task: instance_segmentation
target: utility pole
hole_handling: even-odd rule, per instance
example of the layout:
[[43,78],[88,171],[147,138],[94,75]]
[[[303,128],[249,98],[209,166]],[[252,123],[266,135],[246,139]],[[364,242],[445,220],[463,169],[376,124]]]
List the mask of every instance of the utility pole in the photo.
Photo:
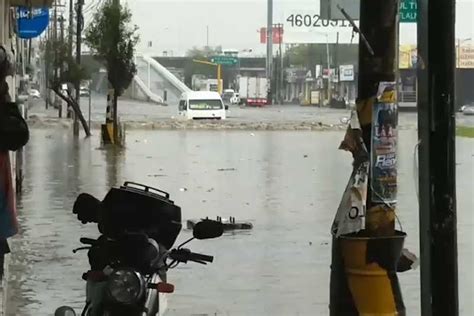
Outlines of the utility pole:
[[267,56],[266,61],[267,63],[266,68],[267,86],[268,84],[267,103],[272,104],[273,97],[273,93],[272,80],[273,74],[272,70],[273,66],[273,0],[267,0]]
[[[82,7],[84,3],[84,0],[77,0],[77,5],[76,28],[76,62],[79,67],[81,64],[81,51],[82,37],[81,39],[82,34],[83,22]],[[77,80],[75,84],[75,96],[78,107],[80,110],[80,80]],[[79,124],[78,120],[77,113],[74,113],[73,134],[77,137],[79,134]]]
[[[60,30],[61,44],[64,43],[64,18],[62,14],[59,18],[60,26]],[[58,106],[58,117],[61,118],[62,118],[62,108],[63,110],[62,99],[61,102]],[[59,64],[60,69],[59,71],[60,75],[62,75],[64,71],[63,63],[61,62],[60,66]]]
[[[73,52],[73,45],[74,39],[73,41],[74,33],[74,0],[69,0],[69,20],[68,33],[69,57],[72,59],[74,55]],[[71,118],[73,114],[72,113],[72,109],[68,106],[70,105],[66,105],[66,114],[67,118]]]
[[73,55],[73,43],[74,23],[74,8],[73,1],[75,0],[69,0],[69,32],[68,30],[69,36],[68,35],[69,52],[71,58]]
[[335,55],[334,61],[335,71],[337,75],[336,77],[337,81],[337,85],[336,94],[340,96],[341,92],[340,75],[339,56],[339,32],[337,32],[336,43],[335,47],[335,51],[334,55]]
[[[55,0],[54,3],[54,13],[53,24],[54,22],[53,29],[53,41],[54,45],[52,46],[54,50],[54,60],[53,64],[54,80],[55,84],[58,80],[58,69],[57,64],[58,56],[57,45],[58,41],[57,28],[57,8],[58,4],[57,0]],[[54,98],[53,102],[55,107],[58,103],[57,95],[55,94],[54,93]]]
[[[395,230],[397,195],[397,171],[396,166],[398,113],[395,89],[396,69],[395,62],[397,18],[399,7],[399,0],[361,0],[360,9],[360,24],[359,67],[357,110],[358,124],[351,125],[346,138],[351,139],[351,151],[354,157],[354,165],[362,166],[366,163],[367,169],[360,173],[358,169],[354,169],[352,188],[357,188],[364,179],[368,182],[363,194],[359,194],[363,198],[347,210],[346,217],[351,219],[359,217],[362,224],[355,228],[347,226],[344,228],[354,233],[345,232],[340,235],[334,234],[331,270],[330,309],[330,316],[383,315],[405,315],[405,308],[396,272],[403,270],[398,266],[406,234]],[[351,191],[346,190],[349,194],[349,205],[354,202]],[[362,174],[363,178],[356,178]]]
[[419,149],[420,239],[421,259],[421,316],[459,315],[458,287],[456,186],[455,141],[455,60],[456,56],[455,39],[455,0],[434,1],[418,0],[418,131],[420,142]]

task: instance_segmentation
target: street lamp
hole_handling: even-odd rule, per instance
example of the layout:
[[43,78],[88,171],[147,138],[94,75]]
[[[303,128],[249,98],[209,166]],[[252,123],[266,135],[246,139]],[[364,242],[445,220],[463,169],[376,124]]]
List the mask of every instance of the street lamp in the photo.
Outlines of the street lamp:
[[461,44],[463,44],[464,43],[472,40],[472,38],[467,38],[463,39],[458,39],[458,46],[457,63],[457,68],[461,67],[460,66],[460,62],[461,48]]

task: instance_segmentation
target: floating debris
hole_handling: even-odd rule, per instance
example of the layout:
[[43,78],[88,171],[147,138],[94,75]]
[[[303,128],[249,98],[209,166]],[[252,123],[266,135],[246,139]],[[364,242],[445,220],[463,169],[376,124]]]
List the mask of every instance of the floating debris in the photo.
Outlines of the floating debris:
[[236,171],[236,169],[234,168],[219,168],[221,169],[217,169],[217,171]]
[[[237,230],[248,230],[253,229],[253,224],[249,222],[243,221],[236,221],[235,217],[229,217],[229,219],[224,219],[219,216],[218,216],[216,220],[222,223],[224,228],[224,231]],[[189,229],[193,229],[195,225],[203,219],[189,219],[191,220],[187,220],[187,228]],[[205,218],[208,219],[210,218]]]

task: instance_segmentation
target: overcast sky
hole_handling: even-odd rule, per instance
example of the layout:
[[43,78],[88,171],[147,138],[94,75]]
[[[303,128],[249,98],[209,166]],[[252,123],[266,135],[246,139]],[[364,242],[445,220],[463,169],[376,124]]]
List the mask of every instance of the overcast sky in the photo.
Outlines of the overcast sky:
[[[211,46],[220,45],[224,48],[244,50],[251,49],[255,52],[265,54],[265,45],[260,43],[259,29],[266,25],[267,0],[120,0],[127,3],[133,14],[133,22],[138,25],[141,39],[138,51],[162,55],[163,50],[172,51],[174,55],[181,55],[194,46],[203,47],[208,39]],[[274,0],[274,23],[285,23],[285,42],[298,42],[305,41],[326,42],[326,33],[330,42],[334,42],[336,38],[336,32],[340,33],[340,42],[350,42],[352,35],[350,27],[323,27],[315,21],[310,22],[318,24],[316,28],[295,27],[291,28],[286,20],[292,14],[306,14],[313,16],[319,13],[319,0]],[[457,20],[456,31],[457,38],[474,38],[474,0],[460,0],[457,4]],[[416,44],[416,26],[412,24],[401,24],[401,43]],[[85,0],[86,6],[90,3],[99,0]],[[152,48],[147,48],[147,43],[152,41]],[[353,42],[357,42],[358,38],[354,37]],[[207,35],[207,28],[209,28],[209,39]],[[348,0],[337,0],[341,2]]]

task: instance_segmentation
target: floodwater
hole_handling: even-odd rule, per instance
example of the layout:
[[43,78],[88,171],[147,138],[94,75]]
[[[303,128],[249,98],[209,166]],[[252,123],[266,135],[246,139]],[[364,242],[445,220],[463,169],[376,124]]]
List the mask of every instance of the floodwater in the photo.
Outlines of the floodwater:
[[[261,132],[239,131],[135,131],[127,133],[127,147],[123,152],[100,149],[97,135],[89,139],[73,140],[69,132],[62,130],[32,130],[31,140],[25,152],[25,171],[24,192],[18,202],[21,234],[12,241],[13,252],[8,293],[9,305],[8,315],[51,315],[57,306],[68,304],[80,309],[84,299],[84,285],[81,274],[88,269],[86,252],[73,254],[72,249],[79,246],[80,236],[97,237],[96,225],[80,225],[71,212],[74,199],[80,192],[89,192],[102,198],[110,186],[120,184],[127,180],[145,183],[169,192],[173,200],[182,207],[184,219],[208,216],[233,216],[240,220],[251,220],[254,224],[253,231],[226,235],[219,239],[189,243],[191,250],[216,256],[214,263],[206,266],[190,263],[169,272],[169,281],[175,284],[176,290],[168,300],[169,315],[328,315],[331,241],[329,230],[338,204],[351,170],[351,155],[336,149],[343,137],[343,132]],[[459,138],[457,148],[459,263],[461,315],[472,315],[473,309],[473,214],[474,140]],[[399,168],[399,218],[408,236],[405,245],[418,254],[418,207],[415,187],[414,154],[416,130],[400,132]],[[399,274],[408,315],[419,315],[419,270]],[[178,240],[185,240],[191,233],[185,230]]]

